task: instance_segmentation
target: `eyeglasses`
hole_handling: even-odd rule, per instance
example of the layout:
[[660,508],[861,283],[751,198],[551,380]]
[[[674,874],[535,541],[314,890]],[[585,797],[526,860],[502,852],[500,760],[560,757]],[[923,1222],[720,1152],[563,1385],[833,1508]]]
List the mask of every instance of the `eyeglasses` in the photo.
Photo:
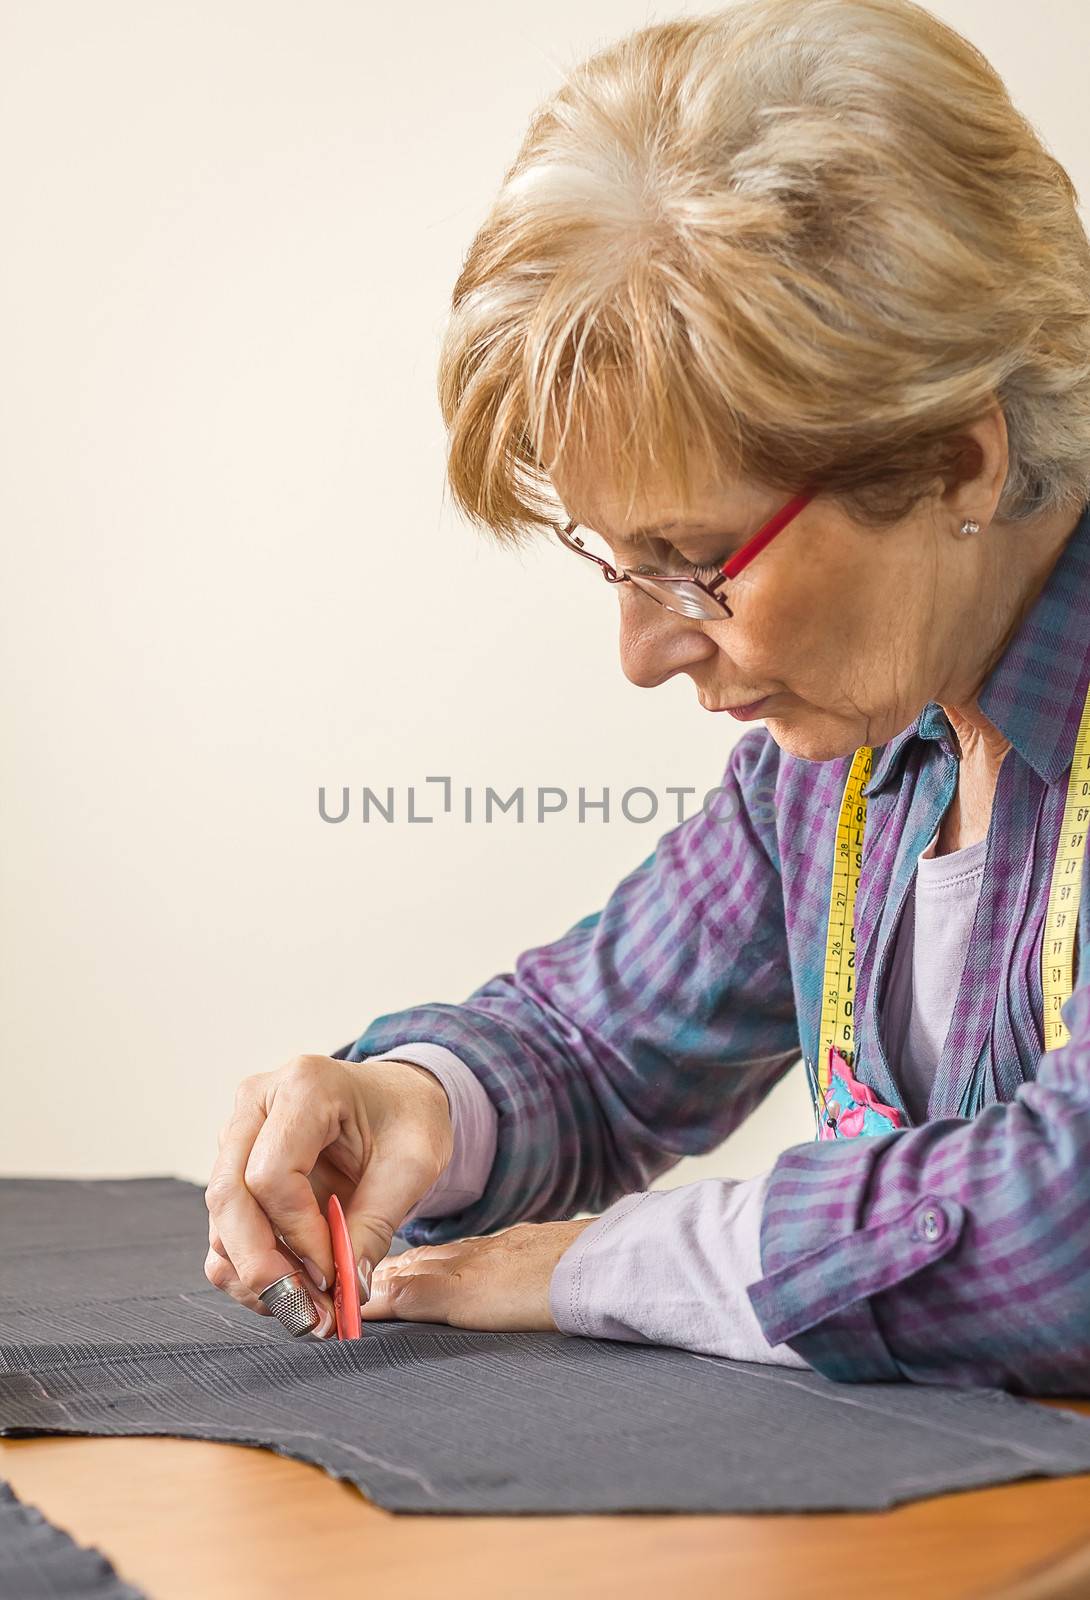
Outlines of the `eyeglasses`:
[[762,526],[760,530],[724,563],[716,576],[707,582],[697,578],[668,576],[645,569],[617,568],[585,547],[584,541],[573,535],[579,524],[572,520],[563,526],[556,524],[553,529],[564,546],[598,565],[607,582],[614,584],[631,582],[665,608],[686,617],[720,621],[735,615],[719,590],[725,581],[738,575],[782,529],[790,523],[816,495],[817,489],[811,488],[797,495]]

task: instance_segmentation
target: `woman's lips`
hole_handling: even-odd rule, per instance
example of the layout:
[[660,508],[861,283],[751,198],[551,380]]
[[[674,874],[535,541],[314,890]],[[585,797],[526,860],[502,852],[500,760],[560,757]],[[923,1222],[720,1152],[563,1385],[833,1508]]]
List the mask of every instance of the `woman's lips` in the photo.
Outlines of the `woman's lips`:
[[720,707],[708,708],[716,712],[726,711],[738,720],[747,721],[760,717],[763,713],[763,709],[774,696],[768,695],[756,701],[733,707]]

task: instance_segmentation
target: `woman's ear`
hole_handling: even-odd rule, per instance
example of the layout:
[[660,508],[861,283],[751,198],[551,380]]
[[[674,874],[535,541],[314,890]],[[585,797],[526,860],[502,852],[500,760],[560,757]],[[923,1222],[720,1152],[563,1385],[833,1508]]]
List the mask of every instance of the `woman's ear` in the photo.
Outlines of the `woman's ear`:
[[986,413],[951,436],[949,457],[942,470],[943,486],[940,498],[943,511],[958,525],[970,516],[985,527],[993,519],[1007,478],[1009,462],[1009,439],[1005,416],[1001,406],[996,401]]

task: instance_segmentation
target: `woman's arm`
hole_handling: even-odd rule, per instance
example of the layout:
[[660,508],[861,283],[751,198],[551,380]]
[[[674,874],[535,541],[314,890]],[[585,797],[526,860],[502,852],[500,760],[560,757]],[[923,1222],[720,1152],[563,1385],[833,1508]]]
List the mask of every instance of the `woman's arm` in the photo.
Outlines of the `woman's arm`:
[[1030,1394],[1090,1394],[1090,983],[1083,981],[1062,1010],[1070,1042],[1042,1056],[1037,1079],[1022,1086],[1012,1102],[990,1106],[975,1118],[941,1120],[885,1137],[825,1142],[788,1149],[774,1167],[762,1213],[761,1246],[763,1277],[749,1292],[767,1339],[787,1342],[827,1377],[849,1381],[907,1378],[917,1382],[994,1385]]
[[495,1156],[483,1194],[462,1212],[428,1221],[419,1215],[402,1229],[412,1243],[437,1243],[526,1220],[568,1217],[579,1211],[600,1211],[619,1196],[640,1189],[682,1157],[712,1148],[739,1124],[797,1058],[799,1046],[776,847],[774,794],[780,751],[764,728],[747,732],[732,750],[717,800],[662,837],[654,853],[620,883],[603,909],[579,921],[559,941],[524,952],[511,972],[490,979],[459,1005],[431,1004],[379,1017],[344,1054],[351,1060],[397,1051],[406,1041],[444,1046],[472,1071],[497,1112]]
[[673,1346],[732,1359],[805,1368],[809,1363],[784,1343],[772,1347],[766,1339],[745,1290],[760,1274],[760,1224],[768,1174],[739,1182],[709,1178],[670,1189],[626,1196],[613,1204],[567,1247],[550,1276],[549,1304],[554,1323],[562,1331],[576,1335]]

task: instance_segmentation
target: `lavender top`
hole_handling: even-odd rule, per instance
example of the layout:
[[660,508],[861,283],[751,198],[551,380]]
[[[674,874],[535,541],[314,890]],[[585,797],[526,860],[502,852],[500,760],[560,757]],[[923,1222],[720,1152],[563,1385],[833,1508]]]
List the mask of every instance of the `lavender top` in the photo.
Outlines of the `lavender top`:
[[[875,752],[857,904],[856,1076],[905,1114],[907,1127],[885,1136],[803,1143],[782,1153],[761,1184],[758,1250],[746,1295],[762,1337],[835,1379],[993,1384],[1032,1393],[1090,1393],[1090,973],[1086,914],[1080,918],[1077,987],[1062,1012],[1070,1042],[1043,1055],[1040,959],[1043,923],[1078,722],[1090,680],[1090,507],[978,695],[981,708],[1013,745],[1000,769],[963,973],[934,1070],[926,1123],[912,1117],[901,1088],[905,1051],[894,1051],[878,1001],[890,972],[899,922],[923,852],[957,789],[957,748],[944,712],[932,701],[913,724]],[[603,1212],[575,1244],[598,1232],[604,1260],[628,1217],[670,1212],[676,1233],[706,1251],[710,1214],[695,1204],[700,1184],[644,1197],[647,1184],[683,1156],[715,1148],[803,1052],[817,1057],[824,943],[837,814],[851,756],[816,764],[785,754],[762,726],[747,731],[730,752],[714,816],[701,811],[666,834],[605,903],[553,943],[529,950],[459,1004],[428,1003],[379,1017],[340,1055],[357,1060],[415,1042],[445,1047],[467,1067],[495,1111],[495,1151],[483,1191],[456,1213],[405,1223],[411,1242],[436,1243],[517,1222]],[[722,1187],[720,1228],[737,1249],[752,1188]],[[722,1331],[714,1303],[705,1318],[697,1291],[692,1319]],[[680,1278],[672,1258],[665,1271],[676,1299]]]
[[918,857],[916,874],[895,939],[883,1012],[890,1053],[906,1108],[916,1123],[927,1120],[928,1102],[966,962],[970,933],[984,872],[986,839],[944,856],[935,856],[935,838]]

